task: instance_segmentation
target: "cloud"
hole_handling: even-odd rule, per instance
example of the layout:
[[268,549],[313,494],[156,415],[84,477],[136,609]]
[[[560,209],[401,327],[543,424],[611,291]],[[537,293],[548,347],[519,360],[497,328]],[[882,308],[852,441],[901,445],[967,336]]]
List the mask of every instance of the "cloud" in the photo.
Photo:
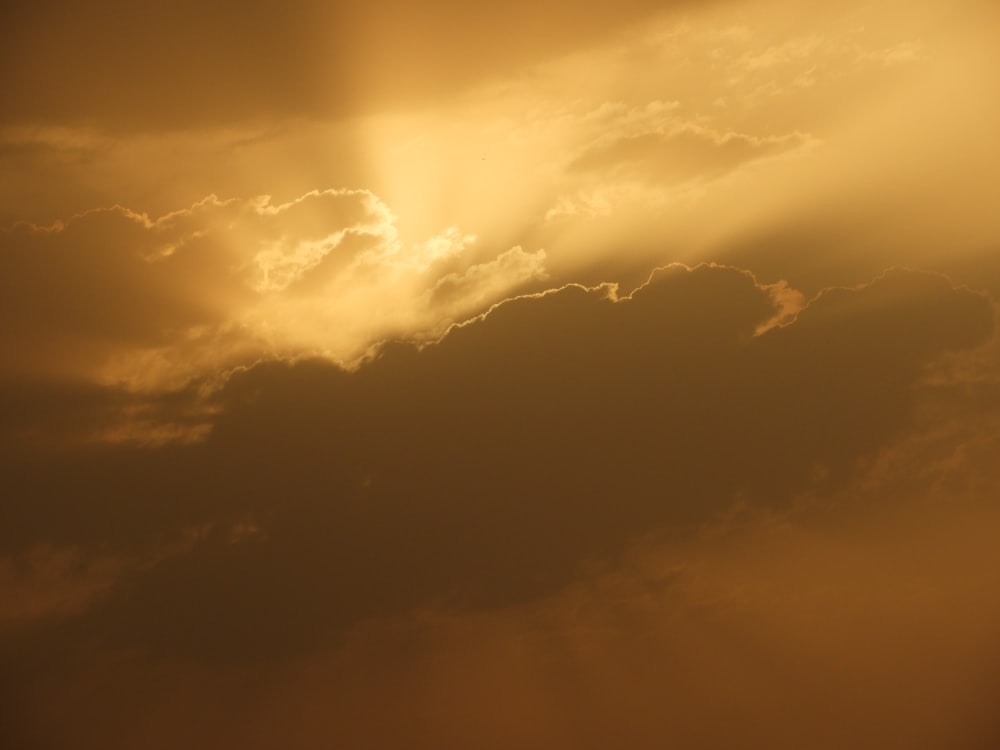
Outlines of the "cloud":
[[544,251],[529,253],[517,246],[493,260],[470,267],[463,274],[451,273],[441,278],[430,292],[432,305],[459,304],[463,312],[482,307],[486,302],[497,299],[501,293],[519,282],[529,279],[542,281],[546,278]]
[[759,138],[739,133],[721,133],[693,125],[686,125],[664,132],[655,131],[622,137],[588,148],[570,164],[570,169],[615,174],[640,178],[651,183],[676,182],[699,178],[708,179],[716,178],[749,162],[800,148],[810,143],[810,139],[802,134],[792,134],[787,136]]
[[[141,389],[178,388],[195,378],[267,357],[318,354],[345,361],[356,359],[384,336],[437,336],[458,316],[474,314],[524,282],[542,277],[542,254],[515,250],[477,263],[467,252],[477,238],[451,228],[420,243],[403,243],[389,207],[368,190],[314,190],[286,203],[276,203],[267,195],[248,200],[208,197],[190,207],[155,219],[119,206],[91,211],[46,227],[20,222],[0,235],[0,309],[5,317],[0,339],[20,356],[7,362],[3,375],[98,379],[106,383],[122,381]],[[439,282],[451,289],[447,306],[432,291]]]
[[[218,397],[207,439],[191,444],[46,447],[11,443],[4,456],[8,495],[0,525],[1,573],[15,584],[18,628],[0,637],[15,714],[5,716],[8,737],[57,738],[60,725],[97,747],[127,724],[137,736],[173,737],[163,716],[200,716],[207,736],[258,743],[289,730],[306,746],[320,736],[357,736],[361,748],[391,741],[392,727],[410,727],[415,745],[462,746],[492,727],[504,737],[516,727],[550,727],[544,746],[578,746],[577,738],[625,731],[639,748],[667,737],[698,747],[725,746],[733,734],[796,748],[815,728],[873,743],[872,722],[894,737],[961,731],[975,737],[985,714],[976,702],[991,671],[979,659],[999,610],[982,602],[992,588],[996,423],[996,362],[984,348],[996,314],[990,301],[932,274],[893,270],[861,287],[826,290],[780,325],[758,332],[786,303],[787,288],[770,289],[733,267],[672,266],[626,297],[613,286],[568,287],[506,301],[431,345],[396,344],[353,373],[321,360],[260,364],[234,375]],[[393,722],[370,725],[364,717],[377,688],[411,697],[388,703]],[[231,708],[197,700],[197,683],[230,697]],[[500,692],[536,696],[498,710]],[[936,675],[925,694],[904,675]],[[37,721],[59,701],[63,725]],[[786,721],[766,719],[789,702],[799,707]],[[110,711],[128,693],[141,712]],[[53,406],[50,427],[73,414]],[[877,688],[879,719],[865,701]],[[107,692],[85,687],[99,673]],[[839,704],[835,728],[824,708]]]
[[[505,68],[457,96],[452,88],[427,98],[401,75],[392,80],[414,97],[375,116],[343,120],[320,117],[246,120],[226,109],[239,123],[204,122],[189,129],[113,137],[96,125],[62,118],[56,126],[6,128],[9,141],[45,149],[34,158],[12,158],[0,191],[6,217],[40,220],[118,201],[154,216],[207,194],[246,195],[272,192],[283,201],[326,183],[367,186],[392,208],[407,243],[418,242],[452,225],[497,253],[515,246],[546,249],[549,273],[560,282],[621,277],[613,271],[583,276],[594,255],[622,240],[649,253],[636,264],[641,270],[673,260],[720,260],[720,255],[703,251],[705,238],[728,228],[739,235],[745,213],[759,219],[769,198],[784,211],[836,183],[836,169],[842,164],[886,165],[884,146],[911,142],[890,134],[878,139],[878,152],[821,158],[825,149],[792,148],[798,139],[837,147],[845,125],[870,122],[872,112],[914,83],[913,91],[937,92],[935,112],[950,112],[950,99],[932,85],[933,65],[891,66],[856,60],[919,39],[935,66],[953,65],[967,82],[990,65],[959,60],[945,48],[951,38],[923,5],[902,19],[866,3],[791,12],[783,4],[741,5],[735,17],[725,4],[714,10],[687,6],[683,22],[673,13],[580,44],[573,54],[554,46],[543,65]],[[595,156],[615,144],[643,155],[608,167],[620,175],[563,169],[584,153]],[[743,159],[785,140],[800,159]],[[924,163],[927,153],[956,154],[952,145],[906,148],[909,164]],[[761,54],[784,61],[746,73],[740,66]],[[908,113],[904,133],[942,129]],[[362,79],[379,65],[326,66]],[[377,19],[387,26],[408,19],[416,29],[424,20],[390,14]],[[402,64],[413,71],[433,55],[411,55]],[[850,278],[851,283],[868,277],[889,263],[882,262]],[[993,122],[988,116],[970,113],[961,122]],[[471,18],[462,41],[486,20]],[[224,102],[227,89],[220,84],[211,102]],[[63,154],[85,152],[83,164]],[[674,132],[705,136],[673,140]],[[313,95],[336,87],[308,86]],[[618,264],[621,252],[600,260]],[[459,54],[443,44],[441,55]],[[562,221],[544,222],[547,211]],[[851,180],[851,196],[863,187]],[[729,136],[729,146],[711,145]],[[963,152],[977,141],[964,139]],[[436,5],[423,7],[430,18]]]
[[2,85],[10,94],[3,118],[9,123],[91,121],[116,130],[179,128],[260,118],[356,114],[450,91],[572,49],[613,28],[629,25],[659,10],[691,5],[680,1],[629,0],[618,4],[517,1],[492,8],[479,7],[474,11],[453,0],[431,0],[415,5],[397,0],[332,5],[311,0],[294,0],[282,14],[248,8],[228,0],[205,6],[187,2],[167,8],[139,9],[121,0],[105,0],[83,10],[61,0],[5,11],[2,38]]
[[[861,288],[832,290],[811,301],[790,323],[755,333],[782,309],[782,296],[732,267],[674,267],[657,272],[630,296],[618,298],[613,287],[571,287],[507,301],[429,346],[394,344],[353,374],[319,360],[261,364],[234,375],[217,398],[212,430],[203,442],[154,450],[133,446],[84,448],[59,456],[43,452],[10,468],[9,485],[15,489],[0,539],[5,550],[25,549],[42,537],[54,544],[136,551],[188,528],[219,527],[184,553],[126,577],[82,619],[66,620],[67,633],[81,626],[101,641],[197,659],[267,659],[314,647],[367,617],[398,614],[419,606],[495,607],[541,596],[568,584],[587,560],[613,559],[633,539],[659,529],[681,536],[739,503],[780,511],[806,490],[832,491],[850,481],[862,464],[912,427],[916,387],[926,366],[945,352],[973,347],[989,337],[994,315],[986,298],[954,288],[941,276],[892,271]],[[235,547],[228,531],[248,517],[261,534]]]
[[996,243],[995,10],[978,1],[810,5],[788,2],[578,4],[557,0],[489,6],[442,0],[334,5],[295,0],[278,14],[221,3],[137,9],[115,0],[77,7],[48,0],[0,12],[0,225],[0,238],[0,466],[0,747],[407,747],[982,748],[998,746],[998,493],[1000,382],[996,302],[959,284],[1000,290]]
[[583,147],[565,166],[566,182],[574,185],[575,192],[559,195],[545,216],[546,221],[560,223],[581,218],[611,217],[632,212],[693,207],[703,200],[716,183],[731,178],[750,165],[771,158],[806,155],[821,142],[816,137],[796,132],[778,136],[759,137],[733,131],[723,132],[674,115],[656,118],[658,123],[634,121],[634,110],[607,124],[610,134],[605,132]]
[[0,631],[48,617],[68,616],[88,609],[93,599],[111,587],[120,574],[122,563],[112,558],[82,560],[78,550],[72,548],[54,549],[44,546],[35,547],[19,566],[9,559],[0,559],[0,577],[5,593],[4,601],[0,609]]

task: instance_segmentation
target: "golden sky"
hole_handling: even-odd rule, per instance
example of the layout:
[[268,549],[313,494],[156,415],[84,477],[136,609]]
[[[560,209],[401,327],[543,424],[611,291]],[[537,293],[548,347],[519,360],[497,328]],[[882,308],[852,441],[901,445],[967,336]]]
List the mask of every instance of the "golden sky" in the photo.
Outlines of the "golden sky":
[[846,0],[831,5],[774,0],[465,3],[452,0],[293,1],[271,9],[232,2],[40,1],[0,12],[0,368],[0,745],[6,748],[609,748],[901,748],[983,750],[1000,745],[995,696],[1000,693],[1000,349],[995,328],[1000,287],[1000,9],[985,0]]

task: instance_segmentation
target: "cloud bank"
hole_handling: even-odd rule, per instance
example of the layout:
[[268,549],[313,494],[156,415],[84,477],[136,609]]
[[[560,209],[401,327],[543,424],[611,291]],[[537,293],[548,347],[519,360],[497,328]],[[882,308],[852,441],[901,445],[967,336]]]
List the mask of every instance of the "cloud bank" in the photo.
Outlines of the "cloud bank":
[[[797,551],[812,508],[834,508],[833,523],[818,515],[822,535],[855,516],[870,477],[881,487],[894,476],[883,464],[898,445],[909,462],[922,451],[993,455],[996,425],[981,421],[973,437],[941,437],[929,392],[982,411],[996,382],[970,380],[994,329],[992,302],[932,274],[895,269],[861,287],[828,290],[788,317],[786,288],[763,286],[744,270],[707,265],[663,268],[628,296],[611,286],[568,287],[507,300],[429,345],[394,343],[353,372],[319,359],[259,363],[234,373],[213,397],[209,428],[197,442],[150,445],[6,441],[1,574],[9,585],[0,631],[12,709],[3,718],[12,738],[59,738],[32,718],[55,700],[43,696],[57,682],[74,696],[92,673],[132,686],[146,710],[193,712],[177,691],[196,678],[239,700],[233,681],[244,669],[296,693],[316,679],[342,689],[327,669],[355,674],[363,691],[412,665],[463,647],[494,648],[497,638],[553,638],[597,670],[593,657],[639,659],[629,646],[578,632],[622,616],[639,630],[667,622],[671,640],[649,644],[660,659],[707,628],[738,628],[767,611],[776,627],[805,628],[794,616],[800,598],[772,607],[757,595],[733,599],[747,585],[709,541],[714,527],[729,535],[748,516],[751,549],[764,556],[747,575],[754,586],[795,559],[820,571],[838,556]],[[26,424],[53,435],[96,417],[78,405],[135,398],[107,387],[79,395],[39,384],[34,395],[10,392]],[[372,747],[382,735],[348,712],[307,737],[355,730]],[[59,708],[67,726],[105,746],[114,730]],[[412,657],[383,663],[368,652],[412,637],[421,644]],[[163,418],[183,419],[191,392],[145,403]],[[415,710],[430,726],[415,742],[447,743],[431,703]],[[707,653],[690,658],[724,680],[747,680]],[[694,747],[725,741],[729,730],[689,726]],[[937,496],[940,472],[914,474],[918,496]],[[675,730],[637,720],[636,746]],[[475,712],[457,733],[466,739],[481,732],[486,715]],[[791,523],[778,553],[767,539],[773,524]],[[857,611],[837,605],[830,614],[855,630]],[[911,606],[891,597],[876,605],[895,617]],[[719,568],[706,579],[691,566],[704,556]],[[786,696],[804,676],[772,676]],[[881,540],[859,558],[862,569],[883,552]],[[376,679],[341,661],[389,671]],[[478,679],[491,679],[489,662],[477,662]],[[801,653],[814,654],[824,641],[812,637]],[[670,695],[678,686],[656,683],[653,694]],[[553,652],[558,675],[572,667]],[[259,693],[270,712],[285,710]],[[633,603],[615,615],[618,596]],[[225,713],[204,714],[212,727]]]

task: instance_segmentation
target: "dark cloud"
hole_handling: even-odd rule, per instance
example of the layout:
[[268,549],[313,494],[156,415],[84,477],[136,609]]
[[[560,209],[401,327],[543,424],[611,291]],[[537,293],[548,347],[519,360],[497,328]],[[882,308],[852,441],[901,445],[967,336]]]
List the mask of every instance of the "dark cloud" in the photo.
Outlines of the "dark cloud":
[[614,558],[632,539],[660,528],[678,539],[736,503],[781,510],[807,488],[837,488],[911,425],[915,386],[925,366],[944,352],[971,347],[987,339],[993,320],[989,302],[934,275],[893,270],[862,289],[834,289],[816,298],[791,325],[753,334],[777,312],[774,298],[743,271],[705,266],[662,270],[629,298],[614,302],[607,288],[572,287],[506,303],[422,350],[408,344],[388,345],[377,359],[354,374],[320,361],[262,364],[235,375],[218,398],[214,428],[205,443],[147,448],[99,445],[58,456],[12,457],[0,540],[11,555],[23,555],[40,541],[132,556],[190,539],[184,549],[127,573],[87,614],[50,623],[64,645],[75,639],[201,660],[263,660],[311,649],[364,618],[432,605],[481,608],[519,602],[554,591],[572,579],[584,561]]
[[0,81],[7,92],[3,119],[8,123],[59,122],[95,123],[115,128],[164,128],[235,122],[248,118],[360,113],[377,106],[420,99],[551,56],[656,11],[690,4],[679,0],[632,0],[616,4],[518,0],[500,5],[469,5],[455,0],[350,2],[324,3],[313,0],[296,0],[278,9],[223,0],[209,3],[180,2],[160,7],[141,6],[120,0],[106,0],[83,7],[60,0],[47,1],[4,10],[1,36]]

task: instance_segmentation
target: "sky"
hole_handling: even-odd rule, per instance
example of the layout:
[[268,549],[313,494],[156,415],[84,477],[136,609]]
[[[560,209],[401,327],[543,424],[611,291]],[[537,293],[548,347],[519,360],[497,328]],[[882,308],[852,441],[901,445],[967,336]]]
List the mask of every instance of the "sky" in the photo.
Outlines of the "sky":
[[989,0],[844,0],[829,7],[782,0],[584,0],[289,2],[271,9],[223,0],[147,7],[124,0],[42,0],[0,12],[0,388],[0,745],[14,750],[207,748],[685,748],[986,750],[1000,745],[996,700],[1000,685],[1000,345],[997,322],[1000,293],[1000,10]]

